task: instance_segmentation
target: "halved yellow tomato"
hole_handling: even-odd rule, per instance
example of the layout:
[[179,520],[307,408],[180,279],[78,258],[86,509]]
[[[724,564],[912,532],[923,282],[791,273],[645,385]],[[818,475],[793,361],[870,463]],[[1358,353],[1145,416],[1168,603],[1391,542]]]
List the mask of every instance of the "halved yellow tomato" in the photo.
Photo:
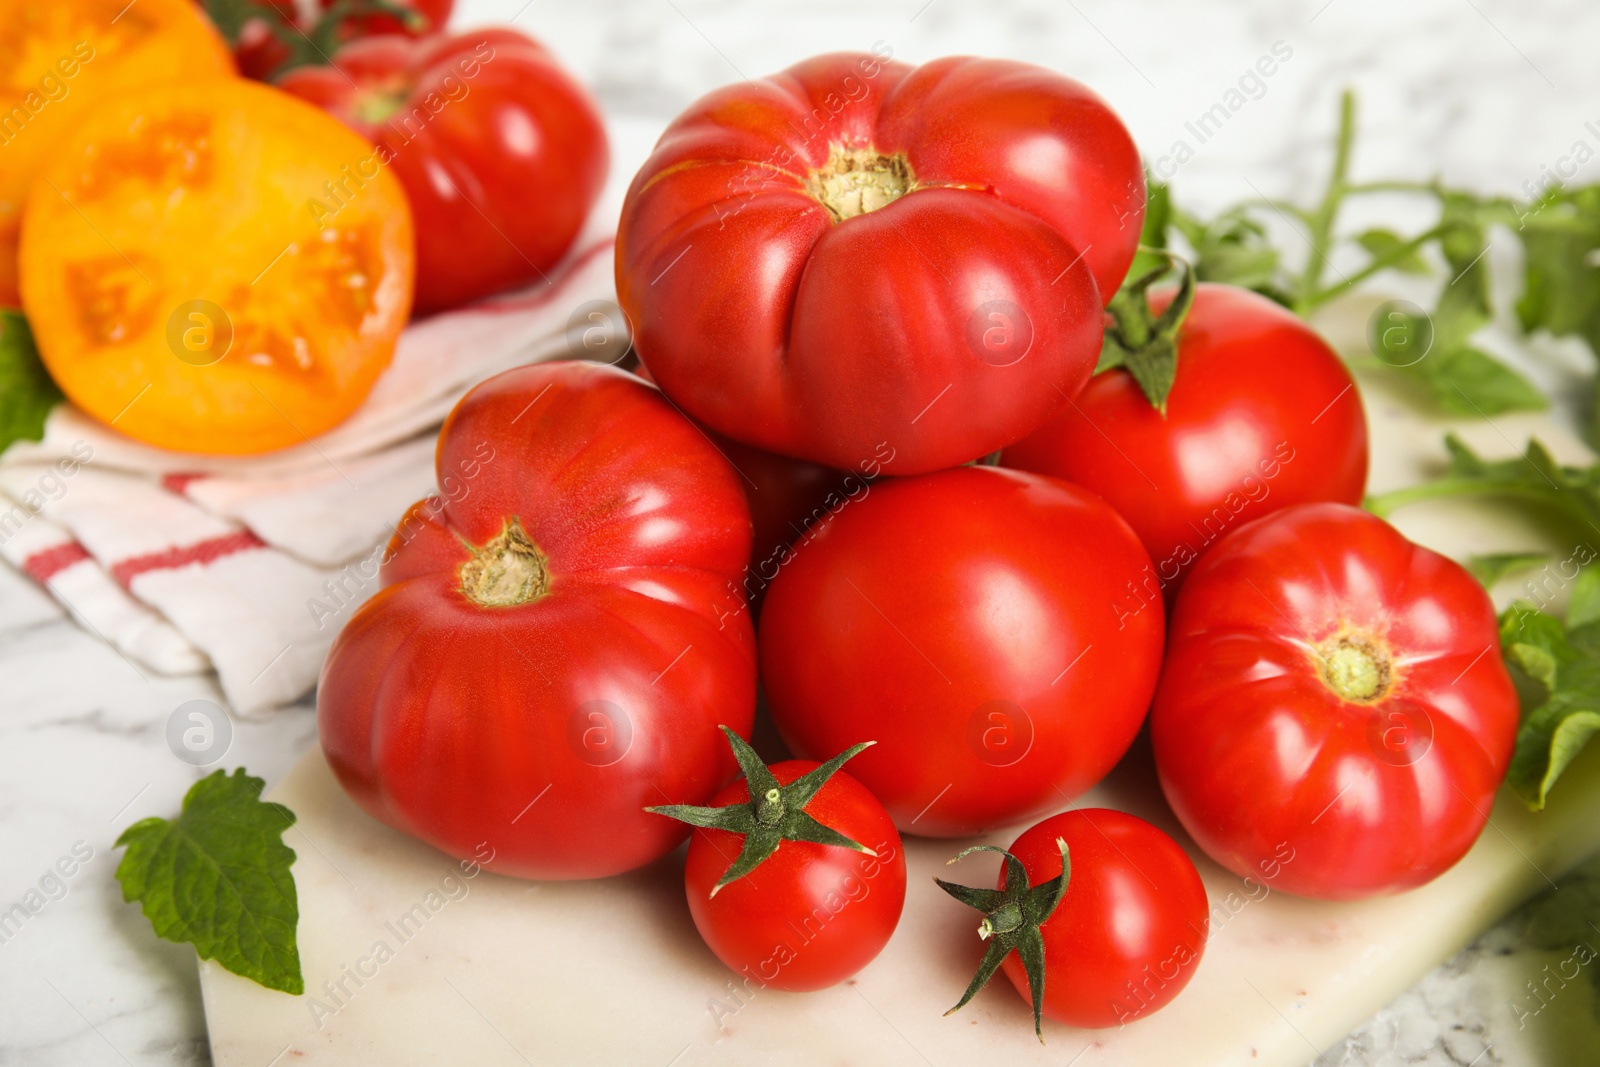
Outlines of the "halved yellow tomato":
[[25,198],[38,169],[59,140],[99,104],[141,87],[179,81],[191,83],[231,76],[235,70],[227,46],[191,0],[0,0],[0,306],[17,306],[17,239]]
[[79,407],[137,439],[169,449],[250,454],[297,444],[337,424],[358,406],[389,359],[409,313],[414,277],[413,226],[404,192],[372,146],[321,110],[266,85],[229,79],[200,87],[177,85],[147,89],[102,106],[60,144],[30,192],[21,239],[21,296],[43,360],[60,387]]

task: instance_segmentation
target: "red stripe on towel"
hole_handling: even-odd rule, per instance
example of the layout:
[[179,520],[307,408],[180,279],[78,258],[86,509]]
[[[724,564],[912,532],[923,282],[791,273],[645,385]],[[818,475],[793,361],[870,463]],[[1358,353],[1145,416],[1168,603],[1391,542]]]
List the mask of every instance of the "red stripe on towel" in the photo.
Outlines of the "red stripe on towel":
[[208,564],[220,558],[250,549],[267,547],[265,543],[251,531],[246,530],[131,558],[116,563],[111,569],[112,578],[127,588],[136,577],[153,571],[175,569],[196,564]]
[[22,564],[22,571],[41,584],[45,584],[55,575],[79,562],[89,559],[89,554],[81,544],[75,541],[69,541],[37,552],[25,558]]

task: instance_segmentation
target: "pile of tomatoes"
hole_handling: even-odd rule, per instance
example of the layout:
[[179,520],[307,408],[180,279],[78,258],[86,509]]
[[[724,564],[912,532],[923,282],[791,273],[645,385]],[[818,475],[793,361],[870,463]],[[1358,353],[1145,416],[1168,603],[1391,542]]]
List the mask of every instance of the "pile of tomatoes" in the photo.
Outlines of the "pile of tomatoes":
[[[368,812],[446,851],[516,877],[559,879],[610,876],[662,858],[693,829],[684,873],[692,916],[713,952],[751,981],[796,991],[838,983],[871,960],[892,936],[906,893],[902,834],[965,839],[1024,823],[995,889],[939,884],[981,913],[987,952],[962,1004],[1000,967],[1039,1014],[1078,1026],[1121,1026],[1175,997],[1201,960],[1209,914],[1202,880],[1184,850],[1154,826],[1114,810],[1063,810],[1109,772],[1147,723],[1162,790],[1195,844],[1225,869],[1295,894],[1346,899],[1419,886],[1456,862],[1478,835],[1510,757],[1518,715],[1487,595],[1464,570],[1359,509],[1369,460],[1361,397],[1342,362],[1302,321],[1264,298],[1159,266],[1130,280],[1145,203],[1138,153],[1118,118],[1087,88],[1049,71],[1008,61],[958,58],[912,67],[873,53],[820,56],[773,77],[712,92],[671,124],[629,190],[617,242],[618,297],[633,326],[639,373],[582,362],[529,366],[489,379],[466,397],[443,428],[437,462],[471,491],[414,505],[389,547],[381,591],[357,612],[328,657],[318,698],[322,746],[339,781]],[[746,742],[761,715],[796,758],[767,767]]]
[[[337,778],[362,808],[445,852],[514,877],[606,878],[659,860],[685,841],[688,906],[711,951],[751,982],[796,991],[836,984],[872,961],[893,935],[907,891],[903,834],[968,839],[1021,825],[995,887],[938,884],[981,915],[984,956],[961,1004],[1001,968],[1035,1013],[1077,1026],[1121,1026],[1177,996],[1202,959],[1210,909],[1196,865],[1162,830],[1120,811],[1070,808],[1148,733],[1162,792],[1195,845],[1223,868],[1293,894],[1347,899],[1417,887],[1453,865],[1476,840],[1511,756],[1518,712],[1487,595],[1465,571],[1359,509],[1369,461],[1361,395],[1338,357],[1302,321],[1261,296],[1195,280],[1170,259],[1134,271],[1146,194],[1137,148],[1115,113],[1088,88],[1041,67],[957,57],[912,68],[882,52],[827,55],[705,96],[669,126],[628,192],[616,244],[617,295],[633,331],[638,373],[581,361],[525,366],[482,382],[452,412],[438,440],[438,475],[458,491],[413,505],[386,551],[380,591],[356,612],[328,655],[318,696],[322,747]],[[595,106],[540,46],[512,30],[442,33],[449,6],[337,0],[311,25],[284,3],[209,3],[251,80],[238,78],[223,39],[188,0],[84,0],[51,7],[0,0],[38,83],[4,87],[24,108],[0,178],[0,303],[22,299],[51,375],[82,408],[140,439],[172,448],[252,452],[292,445],[338,423],[366,396],[408,318],[535,281],[567,252],[600,190],[609,157]],[[748,743],[753,734],[789,752],[769,767]]]

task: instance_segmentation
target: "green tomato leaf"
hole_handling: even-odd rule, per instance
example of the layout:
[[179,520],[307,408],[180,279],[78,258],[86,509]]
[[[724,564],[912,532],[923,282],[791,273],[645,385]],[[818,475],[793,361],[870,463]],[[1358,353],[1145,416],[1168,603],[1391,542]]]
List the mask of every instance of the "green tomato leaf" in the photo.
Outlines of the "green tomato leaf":
[[305,991],[296,938],[298,911],[296,887],[290,868],[297,856],[281,839],[296,817],[284,805],[261,801],[264,780],[247,775],[241,767],[231,776],[220,770],[197,782],[186,795],[177,819],[147,818],[125,829],[115,846],[128,848],[116,871],[126,902],[138,901],[158,936],[171,941],[192,943],[201,958],[213,959],[227,969],[269,988],[297,995]]
[[1593,735],[1600,730],[1600,622],[1570,626],[1524,602],[1513,605],[1501,617],[1502,647],[1522,701],[1522,720],[1507,781],[1531,810],[1544,808],[1551,788]]
[[1356,241],[1376,260],[1387,260],[1389,268],[1403,273],[1420,275],[1428,273],[1429,268],[1417,249],[1403,251],[1409,242],[1387,229],[1375,228],[1358,235]]
[[19,312],[0,308],[0,454],[16,440],[39,440],[42,436],[47,415],[64,397],[40,361],[28,323]]

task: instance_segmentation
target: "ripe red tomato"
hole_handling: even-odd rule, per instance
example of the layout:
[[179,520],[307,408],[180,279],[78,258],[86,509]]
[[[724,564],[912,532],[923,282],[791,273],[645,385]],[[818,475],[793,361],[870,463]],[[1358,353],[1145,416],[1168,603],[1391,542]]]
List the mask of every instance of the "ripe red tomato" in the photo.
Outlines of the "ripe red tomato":
[[[884,806],[861,783],[844,772],[836,772],[803,810],[823,825],[873,850],[875,857],[835,845],[787,840],[749,875],[726,884],[713,895],[712,890],[743,846],[739,835],[714,827],[693,830],[685,866],[686,894],[695,925],[710,948],[727,966],[761,986],[796,991],[823,989],[855,974],[879,954],[898,925],[906,891],[906,865],[900,838]],[[820,764],[791,759],[774,765],[770,770],[780,785],[788,785]],[[745,779],[728,784],[710,803],[714,807],[748,803],[751,796]]]
[[797,549],[768,591],[760,622],[762,678],[775,723],[792,750],[802,758],[824,758],[867,736],[879,743],[852,761],[850,771],[882,800],[902,831],[928,836],[967,836],[1058,808],[1100,779],[1124,753],[1143,721],[1160,667],[1164,609],[1159,601],[1120,618],[1114,606],[1126,583],[1150,563],[1132,530],[1100,499],[1077,486],[1042,476],[987,467],[965,467],[914,478],[886,479],[821,522]]
[[[282,76],[279,86],[324,108],[377,145],[376,165],[390,167],[408,193],[417,230],[417,312],[427,314],[539,279],[566,254],[600,192],[609,166],[609,151],[599,113],[589,96],[538,43],[511,29],[489,29],[415,41],[399,35],[357,39],[337,53],[332,66],[300,67]],[[334,207],[359,184],[336,176],[332,184]]]
[[[1067,1025],[1090,1028],[1118,1027],[1164,1007],[1189,983],[1206,945],[1209,915],[1207,895],[1195,865],[1171,837],[1137,817],[1111,809],[1077,809],[1048,818],[1024,831],[1008,851],[1020,863],[1030,887],[1038,887],[1063,874],[1062,843],[1067,848],[1069,876],[1057,906],[1038,927],[1043,949],[1042,1015]],[[1018,994],[1031,1003],[1029,976],[1023,956],[1012,950],[1000,964]],[[1006,890],[1009,872],[1003,866],[996,885]],[[992,929],[998,922],[992,913],[987,919]]]
[[441,435],[436,469],[444,495],[413,505],[390,543],[378,593],[358,610],[335,642],[323,669],[317,710],[324,753],[345,790],[372,815],[461,859],[489,850],[485,868],[525,878],[587,878],[619,873],[656,859],[685,838],[683,827],[642,810],[648,804],[705,802],[735,770],[717,724],[748,734],[754,718],[754,637],[744,615],[722,620],[726,585],[740,577],[749,555],[750,519],[736,476],[702,434],[651,387],[618,370],[585,363],[553,363],[513,369],[478,386],[457,405]]
[[273,31],[274,24],[285,27],[293,25],[293,15],[279,16],[272,7],[264,7],[265,14],[245,20],[230,45],[240,76],[257,81],[270,81],[272,77],[293,55],[291,48]]
[[1048,70],[1006,60],[949,57],[914,69],[884,54],[825,54],[770,78],[723,88],[701,99],[670,125],[630,188],[617,237],[618,298],[635,326],[638,351],[657,381],[689,414],[728,435],[766,449],[852,470],[886,444],[895,451],[888,473],[910,474],[940,469],[988,454],[1035,429],[1082,387],[1099,355],[1101,301],[1115,292],[1135,252],[1145,203],[1138,152],[1118,118],[1088,88]]
[[[1169,603],[1193,562],[1222,535],[1251,520],[1290,505],[1321,501],[1360,503],[1368,468],[1367,429],[1359,392],[1340,358],[1303,320],[1258,294],[1232,286],[1201,283],[1178,333],[1179,359],[1164,415],[1151,405],[1129,371],[1119,368],[1097,375],[1057,419],[1004,451],[1001,464],[1073,480],[1103,496],[1136,530],[1155,565],[1126,595],[1127,607],[1166,593]],[[1158,314],[1173,298],[1170,292],[1153,294],[1152,307]]]
[[[406,20],[387,13],[356,15],[345,19],[341,27],[341,40],[363,37],[396,34],[418,37],[438,34],[443,31],[454,8],[454,0],[400,0],[398,6],[409,8],[418,17],[413,20]],[[349,0],[318,0],[318,8],[324,12],[349,4]]]
[[1407,889],[1428,882],[1460,859],[1481,832],[1510,759],[1518,725],[1518,700],[1501,658],[1494,608],[1482,587],[1453,561],[1410,542],[1386,523],[1356,507],[1313,503],[1277,512],[1229,534],[1194,567],[1175,605],[1168,654],[1152,713],[1151,730],[1157,767],[1167,799],[1195,840],[1217,862],[1241,875],[1255,876],[1286,847],[1294,853],[1275,878],[1274,887],[1312,897],[1351,899]]

